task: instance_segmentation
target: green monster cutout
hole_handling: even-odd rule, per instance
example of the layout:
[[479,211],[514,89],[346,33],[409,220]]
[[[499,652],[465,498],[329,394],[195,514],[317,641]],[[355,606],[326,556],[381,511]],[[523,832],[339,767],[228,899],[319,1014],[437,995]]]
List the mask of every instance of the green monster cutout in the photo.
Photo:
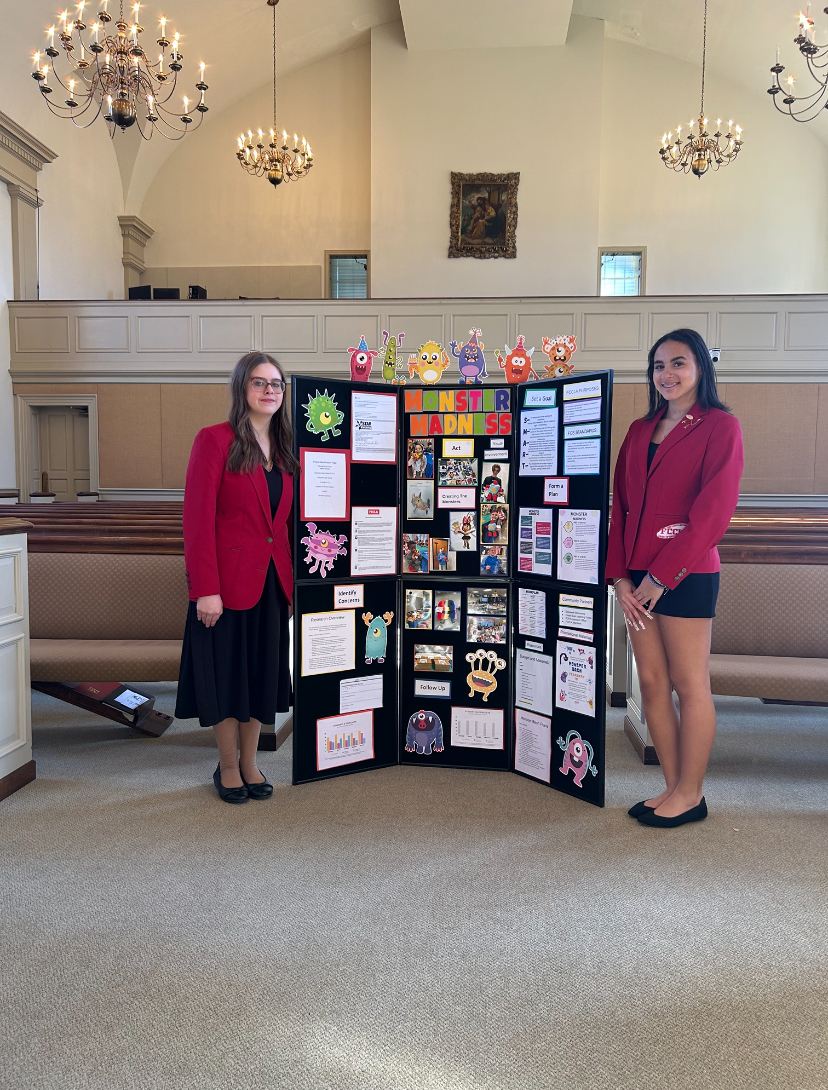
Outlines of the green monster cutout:
[[397,385],[405,385],[406,379],[397,373],[405,364],[404,360],[396,354],[401,345],[406,333],[400,333],[398,337],[390,336],[388,331],[383,330],[383,342],[384,352],[382,368],[382,375],[386,383]]
[[308,419],[306,429],[313,434],[320,435],[323,442],[328,440],[330,433],[338,437],[341,433],[338,426],[344,419],[344,414],[338,410],[334,397],[328,394],[327,390],[321,395],[317,389],[315,397],[309,398],[309,402],[304,406]]

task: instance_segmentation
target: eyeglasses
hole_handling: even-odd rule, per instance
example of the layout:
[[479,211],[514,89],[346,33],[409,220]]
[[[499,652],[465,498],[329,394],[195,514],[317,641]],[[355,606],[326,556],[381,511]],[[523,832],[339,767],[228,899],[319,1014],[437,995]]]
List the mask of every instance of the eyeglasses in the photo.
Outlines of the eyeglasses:
[[271,388],[274,392],[284,392],[286,385],[283,380],[275,380],[269,381],[255,378],[250,380],[250,384],[256,391],[265,391]]

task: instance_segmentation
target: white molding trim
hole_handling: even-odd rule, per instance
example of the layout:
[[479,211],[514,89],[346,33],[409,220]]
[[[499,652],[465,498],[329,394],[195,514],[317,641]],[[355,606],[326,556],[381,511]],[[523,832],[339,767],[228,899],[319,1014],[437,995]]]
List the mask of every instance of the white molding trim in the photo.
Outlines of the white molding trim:
[[15,394],[15,437],[17,480],[21,503],[29,502],[30,496],[32,435],[32,421],[33,409],[41,407],[86,406],[89,414],[89,452],[90,480],[89,491],[99,491],[99,456],[97,395],[59,394],[25,395]]
[[19,125],[9,116],[0,111],[0,145],[10,152],[32,170],[39,171],[43,166],[52,162],[58,157],[56,153]]
[[111,501],[130,502],[138,501],[157,502],[166,501],[183,502],[184,496],[184,489],[119,488],[99,488],[98,490],[101,502]]

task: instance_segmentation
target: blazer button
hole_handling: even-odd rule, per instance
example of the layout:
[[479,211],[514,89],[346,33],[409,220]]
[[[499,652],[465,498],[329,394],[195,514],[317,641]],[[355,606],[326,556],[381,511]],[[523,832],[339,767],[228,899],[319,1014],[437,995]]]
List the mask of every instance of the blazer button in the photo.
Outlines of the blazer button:
[[267,543],[271,543],[273,542],[273,538],[271,537],[269,537],[266,539]]

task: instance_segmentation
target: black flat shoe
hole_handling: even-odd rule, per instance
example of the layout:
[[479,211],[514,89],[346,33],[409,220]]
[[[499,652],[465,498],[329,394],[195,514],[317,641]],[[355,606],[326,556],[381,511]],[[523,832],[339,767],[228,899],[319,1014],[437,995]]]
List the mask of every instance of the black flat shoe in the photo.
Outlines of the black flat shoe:
[[213,775],[213,781],[220,798],[227,803],[239,804],[246,803],[249,799],[248,789],[244,786],[229,788],[224,787],[221,782],[220,764],[216,769]]
[[698,805],[674,817],[665,817],[652,813],[642,815],[638,818],[639,824],[660,828],[674,828],[689,823],[704,820],[708,815],[705,798],[703,797]]
[[630,808],[627,812],[630,817],[634,818],[638,818],[643,815],[650,813],[653,813],[655,808],[646,805],[646,801],[641,801]]
[[250,798],[256,800],[264,800],[270,797],[273,793],[273,785],[265,778],[264,783],[248,783],[244,778],[243,774],[240,773],[247,792]]

